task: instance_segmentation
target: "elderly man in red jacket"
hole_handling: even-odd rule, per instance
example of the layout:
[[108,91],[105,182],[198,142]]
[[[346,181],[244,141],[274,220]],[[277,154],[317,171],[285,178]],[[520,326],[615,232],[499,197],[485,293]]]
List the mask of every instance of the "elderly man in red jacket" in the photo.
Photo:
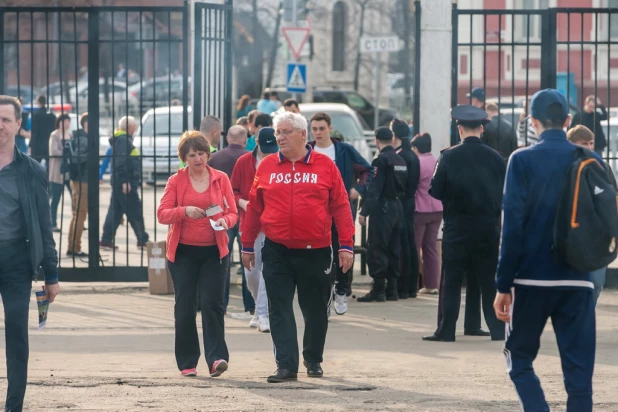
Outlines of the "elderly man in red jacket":
[[[345,273],[353,264],[353,242],[354,226],[346,189],[336,165],[328,156],[314,152],[307,142],[307,121],[303,116],[286,111],[275,118],[275,134],[281,151],[263,159],[258,168],[250,194],[241,240],[243,245],[243,264],[248,269],[255,265],[255,252],[252,246],[260,231],[264,231],[266,238],[262,251],[264,278],[269,301],[271,331],[278,370],[266,380],[272,383],[297,380],[299,361],[296,326],[293,308],[294,295],[297,288],[299,303],[305,323],[303,346],[304,363],[309,377],[321,377],[323,373],[321,365],[328,324],[328,311],[333,283],[333,264],[339,264]],[[334,219],[339,236],[339,245],[331,245],[331,224]],[[333,247],[338,249],[338,262],[334,262],[335,254]]]

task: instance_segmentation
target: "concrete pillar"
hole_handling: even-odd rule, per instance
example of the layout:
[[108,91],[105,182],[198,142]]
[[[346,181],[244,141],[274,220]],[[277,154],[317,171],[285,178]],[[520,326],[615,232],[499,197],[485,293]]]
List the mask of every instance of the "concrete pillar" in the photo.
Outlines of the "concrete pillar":
[[421,35],[420,84],[420,115],[421,129],[414,132],[428,132],[432,137],[432,152],[437,156],[442,149],[450,146],[450,109],[452,76],[451,72],[452,28],[452,0],[421,0]]

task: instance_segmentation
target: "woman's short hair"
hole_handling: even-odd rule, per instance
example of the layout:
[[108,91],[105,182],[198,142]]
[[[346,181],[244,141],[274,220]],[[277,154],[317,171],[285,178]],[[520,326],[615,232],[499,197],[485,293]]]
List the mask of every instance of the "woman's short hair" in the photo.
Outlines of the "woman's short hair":
[[431,141],[431,137],[429,133],[422,133],[424,134],[419,134],[414,137],[411,143],[412,147],[414,147],[422,154],[431,152],[431,147],[432,143]]
[[178,157],[182,162],[186,162],[186,157],[191,149],[197,152],[201,151],[206,153],[209,159],[211,147],[209,143],[203,134],[199,131],[192,130],[194,131],[186,131],[181,137],[180,141],[178,145]]
[[63,121],[66,120],[71,120],[70,116],[67,114],[61,114],[56,120],[55,126],[56,124],[56,129],[59,129],[62,124]]
[[84,124],[87,123],[88,123],[88,112],[84,112],[80,117],[80,119],[79,121],[82,128],[84,128]]

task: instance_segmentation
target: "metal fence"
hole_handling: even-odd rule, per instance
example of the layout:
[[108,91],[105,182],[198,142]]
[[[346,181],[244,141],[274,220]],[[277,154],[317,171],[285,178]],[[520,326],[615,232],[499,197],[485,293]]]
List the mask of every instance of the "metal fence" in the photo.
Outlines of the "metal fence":
[[[496,101],[500,107],[500,115],[506,117],[516,129],[528,114],[527,103],[530,97],[540,89],[551,87],[563,91],[570,103],[573,116],[586,110],[586,96],[599,97],[599,114],[608,143],[603,152],[605,158],[612,161],[614,167],[618,145],[618,118],[612,120],[613,115],[618,115],[614,107],[618,105],[618,97],[612,92],[618,89],[618,9],[588,8],[556,8],[533,10],[460,10],[453,6],[453,62],[452,105],[471,102],[466,96],[473,87],[481,87],[485,90],[487,101]],[[530,144],[526,133],[518,134],[520,146]],[[609,120],[605,120],[600,105],[607,108]],[[453,132],[452,144],[456,143],[456,137]],[[595,125],[593,131],[598,132]]]
[[[21,7],[0,9],[0,93],[20,97],[24,106],[24,129],[32,156],[46,165],[50,179],[52,217],[56,215],[57,232],[55,237],[60,258],[60,274],[64,280],[79,281],[146,280],[147,273],[146,241],[164,241],[168,227],[157,224],[156,211],[163,191],[160,187],[179,167],[176,149],[180,136],[190,125],[189,92],[198,106],[193,112],[193,125],[198,127],[202,114],[221,116],[227,126],[230,121],[230,79],[231,0],[225,6],[202,4],[196,7],[196,24],[198,15],[213,15],[203,20],[199,32],[206,33],[194,42],[197,51],[199,45],[211,45],[213,40],[224,45],[222,54],[194,54],[194,67],[200,68],[195,85],[191,85],[189,48],[190,10],[186,1],[184,7],[107,7],[61,8]],[[84,112],[88,112],[87,141],[87,176],[81,185],[65,185],[66,175],[60,172],[65,144],[74,134],[86,132],[78,120]],[[142,181],[125,194],[121,187],[111,188],[110,172],[122,161],[138,161]],[[137,120],[132,142],[137,151],[132,152],[129,144],[113,153],[110,143],[122,117],[132,116]],[[88,218],[82,237],[79,223],[69,227],[74,210],[87,204]],[[82,238],[82,248],[89,256],[75,256],[76,242]],[[46,96],[47,101],[41,108],[37,104],[38,95]],[[221,59],[220,63],[204,64],[206,58]],[[66,124],[56,121],[62,115],[69,115]],[[70,187],[82,189],[71,195]],[[200,71],[203,63],[208,71]]]

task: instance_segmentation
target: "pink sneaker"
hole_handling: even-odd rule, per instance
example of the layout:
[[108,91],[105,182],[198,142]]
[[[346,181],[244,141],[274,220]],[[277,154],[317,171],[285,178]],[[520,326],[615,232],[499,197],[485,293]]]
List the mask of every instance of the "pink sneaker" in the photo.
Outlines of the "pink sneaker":
[[228,365],[227,361],[221,359],[214,362],[212,367],[211,369],[210,376],[213,377],[217,377],[219,376],[228,369]]
[[186,369],[181,371],[181,375],[185,377],[193,377],[197,376],[197,373],[196,368],[189,368],[191,369]]

